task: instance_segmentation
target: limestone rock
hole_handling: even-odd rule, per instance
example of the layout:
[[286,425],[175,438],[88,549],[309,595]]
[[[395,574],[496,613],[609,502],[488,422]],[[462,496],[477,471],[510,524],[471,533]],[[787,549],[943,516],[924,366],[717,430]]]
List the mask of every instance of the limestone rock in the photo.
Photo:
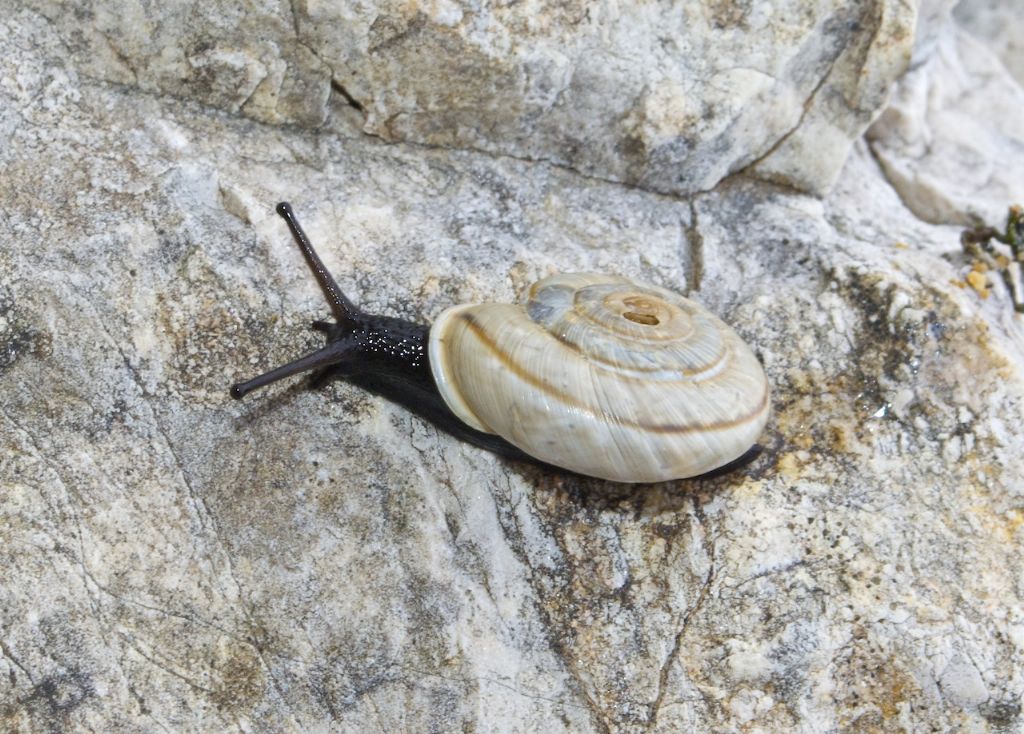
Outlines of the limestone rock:
[[383,139],[547,161],[589,175],[671,194],[708,190],[729,174],[746,170],[808,191],[823,192],[834,180],[852,144],[883,105],[890,85],[906,65],[913,37],[914,5],[901,0],[837,1],[637,3],[548,2],[504,3],[403,1],[270,3],[240,9],[233,4],[198,2],[143,5],[110,0],[88,0],[71,12],[61,2],[32,1],[58,27],[72,57],[87,74],[194,99],[261,120],[316,126],[328,119],[330,87],[357,109],[361,130]]
[[1015,31],[1016,25],[1012,22],[1007,22],[1007,10],[1006,3],[999,0],[961,0],[954,9],[954,16],[960,25],[995,53],[1019,84],[1024,84],[1024,43]]
[[[900,161],[890,114],[848,160],[824,200],[743,176],[689,199],[656,194],[535,161],[401,144],[350,134],[350,107],[333,97],[320,129],[272,125],[170,95],[159,85],[112,83],[94,65],[128,59],[87,60],[65,26],[21,5],[0,15],[0,620],[0,729],[7,731],[825,731],[1018,731],[1024,721],[1024,466],[1024,327],[998,277],[981,292],[965,284],[973,263],[959,250],[960,225],[918,215],[883,154]],[[537,278],[556,270],[604,270],[686,290],[733,324],[761,356],[774,389],[774,413],[757,460],[725,476],[643,487],[621,486],[504,462],[453,440],[407,412],[340,382],[312,392],[297,378],[240,403],[228,398],[228,384],[317,345],[308,321],[327,315],[321,298],[271,206],[290,199],[343,288],[368,309],[427,321],[453,302],[512,299]],[[960,50],[939,60],[969,82],[978,67],[987,89],[1013,89],[1003,67],[979,67],[948,24],[933,46]],[[995,105],[960,139],[949,125],[931,139],[936,157],[1007,131],[1006,108]],[[971,206],[1001,218],[1021,179],[1005,178],[1007,189],[980,187]],[[896,112],[935,130],[945,109],[901,92]],[[207,69],[227,64],[252,86],[250,63],[206,48]],[[932,187],[957,205],[966,195],[952,174]],[[210,23],[243,28],[250,19],[210,12]]]
[[922,219],[938,223],[967,224],[996,221],[1004,217],[1006,205],[1024,196],[1024,114],[1024,88],[1005,72],[1003,65],[982,42],[962,32],[943,34],[930,57],[902,78],[890,106],[868,132],[871,148],[906,206]]

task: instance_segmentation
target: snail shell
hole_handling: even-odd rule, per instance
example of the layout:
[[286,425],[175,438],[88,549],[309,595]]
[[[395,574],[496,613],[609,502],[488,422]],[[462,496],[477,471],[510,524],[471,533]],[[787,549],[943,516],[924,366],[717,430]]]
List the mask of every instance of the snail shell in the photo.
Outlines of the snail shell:
[[533,457],[576,472],[622,482],[653,482],[699,475],[735,460],[754,444],[765,425],[769,410],[769,388],[763,368],[751,350],[730,327],[692,300],[655,286],[600,274],[560,274],[533,284],[525,306],[504,304],[459,305],[444,311],[429,330],[429,361],[437,387],[449,408],[463,421],[477,430],[498,435]]

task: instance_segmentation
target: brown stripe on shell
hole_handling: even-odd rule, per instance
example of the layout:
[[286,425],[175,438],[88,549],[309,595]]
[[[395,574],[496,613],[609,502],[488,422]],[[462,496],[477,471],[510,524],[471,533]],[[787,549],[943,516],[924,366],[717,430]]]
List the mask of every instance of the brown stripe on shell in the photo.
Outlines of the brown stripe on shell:
[[[564,312],[563,316],[569,327],[586,329],[588,325],[624,339],[644,344],[651,348],[668,347],[675,343],[689,338],[698,331],[697,321],[708,316],[700,306],[684,298],[686,306],[675,303],[649,288],[618,278],[617,282],[597,283],[592,286],[599,289],[608,286],[620,287],[619,291],[606,292],[597,303],[604,313],[596,312],[580,301],[588,287],[580,288],[573,292],[572,307]],[[698,368],[626,365],[590,352],[581,351],[578,344],[561,332],[540,324],[547,332],[563,345],[597,365],[620,369],[623,376],[640,375],[639,379],[648,380],[653,373],[671,371],[693,378],[710,373],[717,374],[719,366],[727,359],[729,350],[722,344],[723,348],[716,352],[713,360]],[[652,302],[669,315],[668,324],[680,318],[686,319],[686,328],[675,334],[662,329],[652,329],[621,322],[629,320],[608,302],[626,301],[631,298],[641,298]],[[534,301],[544,281],[531,285],[529,300]],[[620,286],[628,286],[630,290],[624,293]]]
[[[580,354],[588,360],[598,364],[613,367],[618,367],[633,373],[649,373],[669,371],[665,367],[655,366],[648,368],[632,366],[626,367],[617,363],[594,354],[580,352],[577,345],[562,334],[541,329],[568,348]],[[727,350],[722,350],[716,356],[715,361],[700,369],[672,368],[677,372],[689,377],[693,377],[710,371],[718,366],[727,356]],[[636,377],[625,372],[619,374],[624,378],[639,380],[650,380],[648,376]]]
[[[511,361],[508,356],[498,346],[475,317],[463,311],[455,316],[465,322],[467,326],[480,341],[505,367],[525,382],[564,403],[590,415],[595,419],[599,417],[593,408],[573,401],[566,395]],[[735,419],[711,424],[679,425],[664,424],[660,425],[650,425],[616,418],[622,426],[658,434],[678,433],[683,434],[704,431],[717,431],[731,429],[751,421],[767,409],[769,394],[767,382],[754,410]],[[624,378],[639,381],[644,378],[636,378],[625,375]],[[549,334],[546,330],[537,327],[539,331]]]
[[[642,338],[647,330],[654,334],[656,330],[616,329],[607,321],[600,319],[588,310],[580,308],[578,291],[573,300],[573,308],[565,313],[565,317],[571,321],[570,326],[591,324],[595,327],[629,339],[638,334],[637,340],[655,348],[660,344],[666,346],[690,336],[697,331],[696,322],[701,313],[690,313],[685,309],[666,300],[657,294],[649,294],[635,291],[646,298],[655,299],[667,306],[669,311],[676,310],[689,320],[692,327],[683,336],[667,334],[663,336]],[[628,371],[621,374],[625,377],[630,377],[629,373],[645,375],[635,379],[650,380],[647,375],[671,370],[663,366],[627,366],[590,352],[582,352],[576,343],[569,339],[563,333],[541,327],[560,343],[594,363]],[[718,367],[728,357],[728,351],[723,342],[723,349],[717,352],[714,360],[698,369],[691,369],[676,367],[671,369],[688,377],[692,377],[711,372],[716,372]],[[534,284],[530,293],[531,300],[534,297],[538,284]],[[612,295],[608,295],[602,300],[606,302]],[[615,314],[614,309],[608,308],[609,312]],[[621,294],[614,294],[617,299]]]

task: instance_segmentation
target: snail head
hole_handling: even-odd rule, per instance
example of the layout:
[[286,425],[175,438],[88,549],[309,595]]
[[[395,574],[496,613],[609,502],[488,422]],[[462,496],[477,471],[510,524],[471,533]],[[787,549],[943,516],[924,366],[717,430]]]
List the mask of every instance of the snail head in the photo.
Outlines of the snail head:
[[341,363],[351,358],[358,352],[360,345],[354,334],[365,319],[365,314],[343,293],[315,250],[296,217],[292,206],[286,202],[281,202],[274,209],[283,218],[323,293],[336,322],[318,320],[313,322],[312,328],[325,334],[328,342],[324,348],[244,382],[232,385],[231,396],[238,400],[252,391],[289,376],[311,370],[320,369]]

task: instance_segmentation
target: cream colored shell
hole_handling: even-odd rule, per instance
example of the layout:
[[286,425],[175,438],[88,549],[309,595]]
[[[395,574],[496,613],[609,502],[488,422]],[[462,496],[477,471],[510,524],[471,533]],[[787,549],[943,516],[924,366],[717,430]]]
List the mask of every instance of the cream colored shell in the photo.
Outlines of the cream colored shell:
[[770,393],[763,369],[754,354],[732,329],[695,302],[661,288],[611,276],[591,274],[561,274],[540,281],[531,287],[526,305],[488,304],[457,306],[444,311],[430,329],[429,357],[435,381],[448,406],[469,426],[499,435],[537,459],[584,474],[622,482],[653,482],[702,474],[738,458],[754,444],[767,421]]

